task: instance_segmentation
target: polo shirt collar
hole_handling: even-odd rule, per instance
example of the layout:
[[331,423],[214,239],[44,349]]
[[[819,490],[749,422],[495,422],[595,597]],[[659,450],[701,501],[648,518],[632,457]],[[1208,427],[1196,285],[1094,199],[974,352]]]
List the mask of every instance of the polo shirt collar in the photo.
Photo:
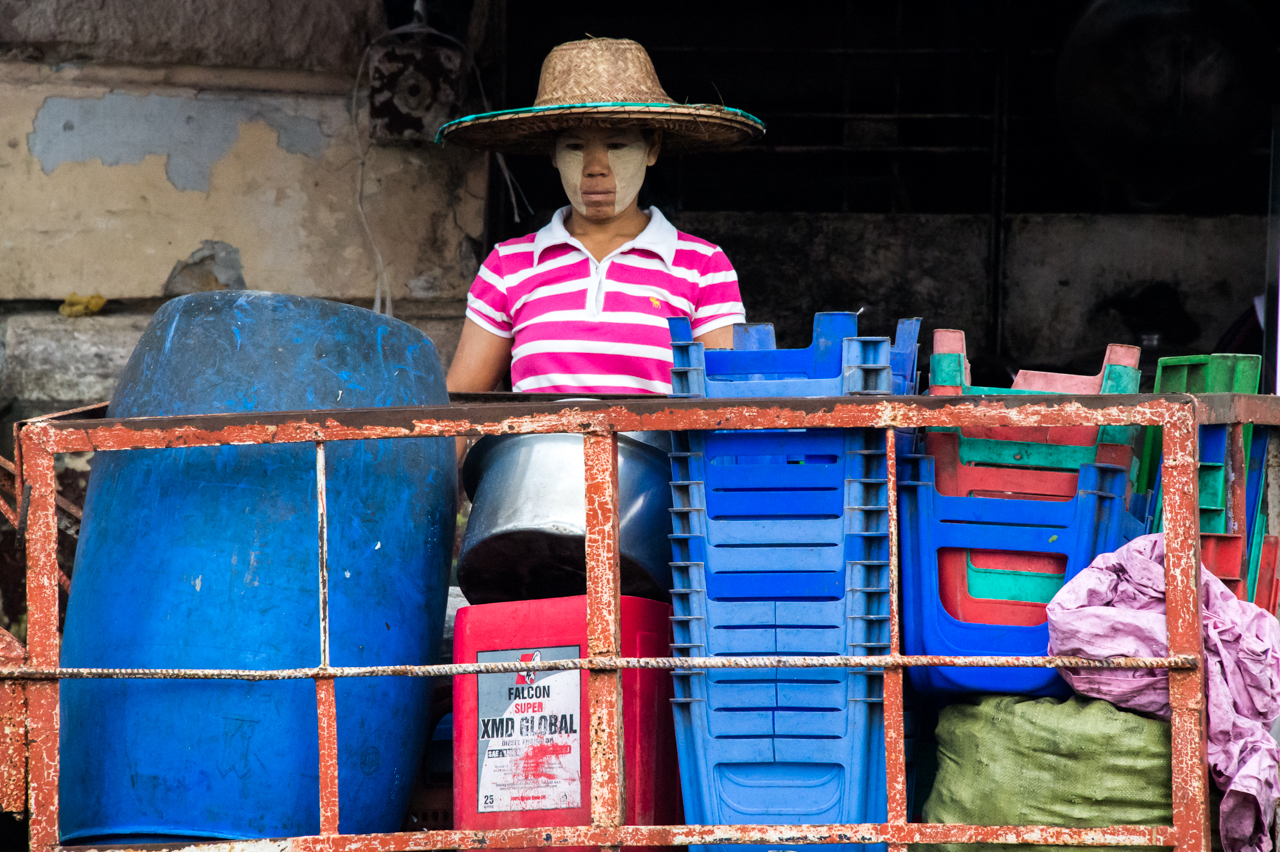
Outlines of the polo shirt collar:
[[[658,255],[669,268],[673,268],[678,238],[677,229],[663,216],[657,207],[650,207],[647,212],[651,218],[648,225],[638,236],[621,248],[625,249],[645,249]],[[554,246],[566,244],[584,250],[580,242],[570,234],[564,226],[564,218],[572,207],[566,206],[556,211],[550,222],[536,233],[534,241],[533,260],[535,267],[539,262],[543,251]]]

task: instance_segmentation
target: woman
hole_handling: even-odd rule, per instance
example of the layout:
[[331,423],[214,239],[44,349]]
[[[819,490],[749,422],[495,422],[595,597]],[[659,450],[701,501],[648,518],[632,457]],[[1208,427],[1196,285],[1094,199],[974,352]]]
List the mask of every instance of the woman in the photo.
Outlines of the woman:
[[486,259],[470,291],[463,332],[446,381],[450,392],[492,391],[509,366],[515,391],[567,393],[669,393],[672,357],[667,317],[689,317],[696,339],[713,348],[731,348],[733,324],[745,321],[736,275],[724,252],[710,243],[677,231],[655,207],[643,212],[636,202],[647,168],[656,162],[660,149],[705,150],[739,144],[763,133],[763,124],[747,114],[715,106],[674,104],[662,89],[644,48],[630,40],[590,39],[558,45],[544,61],[535,107],[466,117],[444,126],[438,139],[476,148],[510,152],[549,151],[569,201],[540,232],[499,244]]

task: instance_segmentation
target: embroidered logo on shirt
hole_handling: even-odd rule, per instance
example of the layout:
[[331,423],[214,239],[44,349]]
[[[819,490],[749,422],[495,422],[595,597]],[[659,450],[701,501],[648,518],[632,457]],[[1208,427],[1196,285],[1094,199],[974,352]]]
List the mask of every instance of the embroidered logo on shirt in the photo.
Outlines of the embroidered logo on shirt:
[[650,301],[656,309],[657,308],[661,307],[659,300],[655,297],[650,296]]

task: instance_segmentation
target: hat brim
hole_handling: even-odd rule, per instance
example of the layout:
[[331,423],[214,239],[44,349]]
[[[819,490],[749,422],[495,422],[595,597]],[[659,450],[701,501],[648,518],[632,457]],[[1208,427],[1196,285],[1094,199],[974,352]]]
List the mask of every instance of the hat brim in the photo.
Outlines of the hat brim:
[[640,126],[663,130],[663,150],[684,153],[732,148],[763,136],[765,130],[763,122],[743,111],[711,105],[689,105],[654,103],[586,103],[497,111],[464,117],[445,124],[437,134],[436,143],[448,142],[470,148],[516,154],[549,154],[554,134],[571,127],[598,123]]

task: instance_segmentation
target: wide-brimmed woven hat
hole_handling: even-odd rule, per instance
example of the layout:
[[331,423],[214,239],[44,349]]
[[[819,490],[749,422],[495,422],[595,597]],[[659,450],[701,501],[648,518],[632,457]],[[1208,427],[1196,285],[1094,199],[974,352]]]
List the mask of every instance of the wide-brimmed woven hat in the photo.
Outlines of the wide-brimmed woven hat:
[[554,48],[543,62],[536,101],[532,107],[490,112],[460,118],[441,127],[436,139],[472,148],[510,153],[549,153],[552,135],[569,127],[593,124],[635,125],[663,130],[663,149],[684,152],[732,147],[764,135],[764,122],[742,111],[711,104],[676,104],[663,89],[647,52],[636,42],[624,39],[593,38],[562,44]]

